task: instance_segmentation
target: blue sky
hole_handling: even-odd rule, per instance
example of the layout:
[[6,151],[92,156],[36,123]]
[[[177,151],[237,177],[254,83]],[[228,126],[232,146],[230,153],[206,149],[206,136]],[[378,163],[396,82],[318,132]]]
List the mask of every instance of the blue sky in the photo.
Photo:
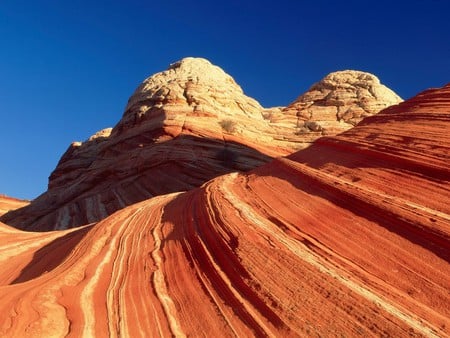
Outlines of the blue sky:
[[0,124],[2,145],[0,149],[0,193],[20,198],[34,198],[46,190],[47,179],[71,141],[84,140],[98,130],[115,125],[121,117],[128,98],[143,79],[156,72],[166,69],[169,64],[187,56],[201,56],[220,66],[237,80],[248,95],[254,97],[264,106],[286,105],[329,72],[346,69],[356,69],[373,73],[405,99],[424,89],[450,83],[450,4],[447,0],[409,1],[264,1],[134,1],[46,1],[1,0],[0,5]]

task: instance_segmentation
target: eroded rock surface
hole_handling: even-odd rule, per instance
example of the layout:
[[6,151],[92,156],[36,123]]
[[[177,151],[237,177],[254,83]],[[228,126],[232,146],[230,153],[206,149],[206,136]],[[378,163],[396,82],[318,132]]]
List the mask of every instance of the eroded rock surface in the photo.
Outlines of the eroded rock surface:
[[233,173],[218,177],[199,188],[186,192],[155,197],[127,207],[95,224],[74,229],[44,233],[25,232],[0,224],[0,336],[104,336],[144,337],[199,336],[340,336],[445,337],[450,335],[449,281],[450,271],[450,135],[444,132],[450,128],[450,85],[440,89],[429,90],[406,102],[366,119],[356,127],[338,136],[323,138],[310,147],[246,173]]
[[272,120],[291,124],[295,124],[298,129],[299,134],[315,133],[319,132],[324,135],[333,135],[339,132],[349,129],[360,122],[364,118],[372,115],[387,107],[400,103],[402,99],[390,89],[380,83],[377,77],[369,73],[351,70],[345,70],[331,73],[314,85],[305,93],[300,96],[292,103],[282,110],[280,114],[275,114]]
[[[352,126],[345,122],[345,128],[328,128],[336,123],[336,111],[331,98],[327,102],[330,113],[319,115],[315,113],[303,122],[300,112],[301,102],[308,102],[326,94],[336,100],[343,100],[347,111],[361,106],[372,114],[377,109],[398,101],[384,98],[390,91],[380,85],[376,78],[366,73],[350,72],[348,76],[335,72],[313,87],[314,89],[288,107],[264,108],[255,100],[245,95],[238,84],[220,68],[201,58],[186,58],[173,64],[165,71],[155,74],[144,81],[130,98],[122,118],[114,128],[101,131],[84,142],[74,142],[62,157],[49,179],[49,189],[25,208],[11,212],[1,218],[4,223],[23,229],[46,230],[63,229],[98,221],[123,207],[154,196],[180,191],[190,190],[219,175],[235,171],[246,171],[259,166],[275,157],[286,155],[309,145],[325,132],[332,134]],[[369,92],[374,94],[367,103],[363,103]],[[300,119],[306,127],[299,127]]]
[[295,143],[282,140],[274,140],[269,131],[269,122],[260,114],[263,109],[254,99],[247,97],[233,79],[220,68],[201,58],[186,58],[170,66],[168,70],[151,76],[142,83],[131,97],[122,118],[114,128],[101,131],[85,142],[74,142],[62,157],[49,179],[49,189],[26,208],[6,215],[1,219],[6,223],[20,228],[41,230],[62,229],[98,221],[120,208],[157,195],[192,189],[217,176],[228,172],[249,170],[268,161],[274,156],[295,151]]

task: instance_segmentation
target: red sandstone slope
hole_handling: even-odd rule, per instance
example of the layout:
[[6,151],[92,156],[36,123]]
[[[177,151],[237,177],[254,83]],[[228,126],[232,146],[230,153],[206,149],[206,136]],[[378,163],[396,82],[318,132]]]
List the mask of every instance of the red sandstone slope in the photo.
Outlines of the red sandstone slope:
[[450,202],[449,168],[450,138],[445,132],[450,126],[450,86],[425,92],[399,106],[386,110],[346,133],[321,140],[311,147],[284,158],[280,158],[247,174],[231,174],[219,177],[190,192],[157,197],[128,207],[93,225],[77,229],[46,233],[26,233],[0,225],[0,267],[2,271],[0,291],[0,336],[143,336],[363,336],[413,336],[442,337],[450,335]]
[[397,95],[382,85],[376,77],[371,74],[353,71],[335,72],[313,87],[310,94],[302,96],[286,111],[265,109],[255,100],[245,95],[233,78],[206,60],[197,58],[186,58],[170,66],[168,70],[154,75],[144,81],[130,98],[122,118],[115,127],[100,131],[85,142],[74,142],[62,157],[49,179],[49,189],[26,207],[3,216],[0,220],[17,228],[40,231],[69,228],[100,220],[125,206],[159,195],[192,189],[219,175],[234,171],[246,171],[266,163],[273,157],[286,155],[306,146],[326,132],[332,134],[352,127],[335,112],[355,112],[359,106],[364,107],[363,114],[372,114],[389,105],[401,101]]

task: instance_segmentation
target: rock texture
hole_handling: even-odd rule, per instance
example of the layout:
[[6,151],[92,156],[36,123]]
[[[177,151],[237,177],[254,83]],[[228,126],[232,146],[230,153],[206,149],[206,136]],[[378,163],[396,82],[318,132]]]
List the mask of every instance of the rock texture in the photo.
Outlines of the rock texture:
[[[154,75],[144,81],[130,98],[122,118],[114,128],[101,131],[85,142],[74,142],[65,153],[50,177],[48,191],[32,202],[30,206],[3,216],[2,221],[19,228],[41,230],[62,229],[97,221],[125,206],[158,195],[191,189],[221,174],[238,170],[248,170],[267,162],[274,155],[291,153],[296,146],[285,141],[276,141],[266,132],[269,124],[261,115],[262,107],[254,100],[244,95],[242,90],[228,74],[205,59],[187,58],[170,66],[168,70]],[[231,126],[225,126],[228,120]]]
[[[336,111],[331,98],[327,102],[331,113],[326,116],[314,112],[314,117],[306,121],[308,132],[299,132],[299,121],[303,118],[292,114],[302,103],[320,96],[321,91],[336,100],[342,101],[347,112],[359,105],[371,113],[388,104],[398,102],[398,97],[377,82],[376,78],[366,73],[350,72],[334,73],[312,88],[317,88],[285,109],[281,108],[265,109],[255,100],[245,95],[237,83],[220,68],[201,58],[186,58],[171,65],[168,70],[155,74],[144,81],[130,98],[122,118],[114,128],[102,130],[84,142],[74,142],[62,157],[49,180],[49,190],[25,208],[11,212],[1,218],[3,222],[21,229],[38,230],[63,229],[98,221],[123,207],[154,196],[192,189],[221,174],[236,171],[247,171],[267,162],[274,157],[286,155],[306,146],[323,134],[325,120],[329,119],[336,123]],[[364,103],[369,91],[375,95]],[[279,115],[284,116],[289,123],[281,122]],[[329,129],[328,133],[336,133],[337,129]]]
[[295,124],[299,134],[318,133],[325,135],[333,135],[348,129],[357,124],[364,118],[372,115],[387,107],[400,103],[402,99],[390,89],[380,83],[377,77],[369,73],[358,71],[346,70],[331,73],[314,85],[305,93],[298,97],[295,101],[285,108],[278,114],[274,114],[273,121],[282,121],[288,124]]
[[0,216],[8,212],[25,206],[29,204],[31,202],[27,201],[9,197],[5,195],[0,195]]
[[119,336],[123,337],[190,336],[339,336],[444,337],[450,335],[449,291],[450,287],[450,135],[446,132],[450,126],[450,85],[440,89],[429,90],[408,101],[366,119],[356,127],[338,136],[323,138],[310,147],[284,158],[279,158],[246,174],[234,173],[218,177],[191,191],[160,196],[129,206],[94,224],[75,229],[43,233],[23,232],[0,224],[0,336]]

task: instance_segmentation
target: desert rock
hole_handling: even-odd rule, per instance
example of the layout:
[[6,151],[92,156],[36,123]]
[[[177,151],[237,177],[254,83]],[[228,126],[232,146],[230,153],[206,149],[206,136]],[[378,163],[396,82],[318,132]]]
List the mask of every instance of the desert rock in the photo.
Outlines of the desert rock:
[[[74,142],[62,157],[49,179],[49,189],[26,207],[9,213],[1,218],[3,222],[22,229],[45,230],[63,229],[95,222],[126,206],[155,196],[192,189],[221,174],[237,171],[247,171],[268,162],[273,158],[287,155],[307,146],[323,134],[324,128],[331,134],[338,132],[324,127],[325,120],[329,118],[328,124],[336,123],[336,114],[320,115],[320,119],[310,119],[303,122],[307,132],[299,132],[296,103],[285,109],[281,107],[264,108],[255,100],[245,95],[238,84],[220,68],[201,58],[186,58],[173,64],[165,71],[156,74],[143,81],[130,98],[122,118],[115,127],[100,131],[84,142]],[[390,103],[382,97],[388,89],[377,89],[375,77],[366,74],[350,81],[346,77],[334,75],[321,82],[329,87],[333,84],[337,88],[349,83],[361,93],[351,98],[345,98],[346,103],[357,105],[370,90],[378,94],[366,105],[371,112]],[[316,84],[314,94],[323,88]],[[281,122],[276,116],[282,116],[287,122]]]
[[358,123],[364,118],[372,115],[387,107],[400,103],[402,99],[390,89],[380,83],[379,79],[375,75],[360,71],[347,70],[331,73],[314,85],[305,93],[300,96],[292,103],[282,110],[281,114],[275,115],[272,120],[295,124],[300,133],[320,132],[324,135],[333,135],[339,132],[349,129]]
[[10,211],[18,209],[25,206],[29,204],[30,202],[26,200],[22,200],[6,196],[7,195],[1,195],[0,193],[0,216]]
[[450,137],[445,131],[450,127],[450,84],[444,88],[429,90],[405,102],[366,119],[356,127],[338,136],[322,138],[308,148],[270,162],[247,173],[232,173],[218,177],[189,192],[158,196],[124,208],[97,223],[73,229],[49,232],[24,232],[0,223],[0,336],[101,336],[105,335],[130,337],[237,336],[410,336],[443,337],[450,335],[449,281],[450,271],[450,195],[449,185]]

